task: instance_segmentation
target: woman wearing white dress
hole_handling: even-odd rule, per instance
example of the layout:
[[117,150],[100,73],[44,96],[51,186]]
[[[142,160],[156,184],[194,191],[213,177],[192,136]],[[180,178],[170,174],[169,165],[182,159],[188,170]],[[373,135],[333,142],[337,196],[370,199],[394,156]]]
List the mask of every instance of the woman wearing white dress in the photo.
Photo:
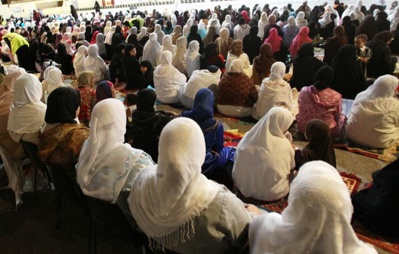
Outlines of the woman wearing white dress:
[[351,225],[351,220],[353,209],[351,202],[350,194],[346,185],[335,168],[322,161],[315,161],[307,163],[301,167],[298,174],[292,183],[288,200],[288,207],[284,209],[281,215],[276,213],[271,213],[260,215],[251,222],[249,229],[249,237],[250,253],[256,254],[271,253],[331,253],[354,254],[378,254],[375,249],[359,240]]
[[85,57],[87,56],[87,47],[83,45],[81,45],[78,49],[73,61],[74,71],[75,69],[75,74],[78,78],[83,71],[85,71],[84,64]]
[[264,201],[273,201],[278,200],[286,196],[289,191],[289,178],[290,170],[295,167],[294,150],[291,143],[292,138],[288,131],[294,119],[290,111],[281,107],[274,107],[248,132],[244,136],[238,145],[235,157],[235,161],[233,169],[233,178],[236,185],[240,192],[245,196]]
[[151,62],[152,66],[157,66],[157,62],[158,54],[160,50],[161,46],[158,42],[157,39],[157,34],[153,33],[152,32],[149,36],[149,39],[144,46],[142,60],[146,60],[150,62]]
[[226,63],[225,68],[226,66],[226,72],[230,72],[230,70],[232,63],[235,59],[240,59],[244,64],[244,74],[251,78],[252,76],[252,68],[249,59],[248,55],[243,51],[243,45],[242,41],[238,40],[235,40],[231,45],[230,49],[227,56]]
[[198,41],[194,40],[189,43],[188,50],[186,56],[186,62],[187,76],[190,77],[194,71],[199,70],[200,68],[200,56],[201,56],[199,52],[200,46]]
[[289,110],[293,109],[293,104],[292,91],[289,83],[286,82],[283,78],[286,71],[286,67],[284,63],[280,62],[275,62],[271,67],[271,72],[270,77],[266,78],[262,81],[261,87],[259,93],[258,101],[256,103],[252,112],[252,117],[257,120],[261,119],[270,109],[276,106],[285,108]]
[[159,64],[154,71],[153,75],[154,77],[154,83],[157,99],[161,102],[167,104],[174,103],[178,103],[180,94],[186,82],[186,76],[177,70],[172,64],[172,53],[169,51],[165,51],[161,53]]
[[399,100],[393,97],[398,86],[399,80],[395,77],[391,75],[385,75],[378,78],[366,91],[359,93],[356,97],[346,125],[346,130],[347,138],[357,143],[368,147],[379,148],[386,148],[399,141]]
[[158,59],[157,64],[159,64],[159,59],[162,52],[166,51],[170,51],[172,54],[172,58],[174,58],[176,54],[176,46],[172,44],[172,39],[170,35],[167,35],[163,37],[163,41],[162,45],[159,50],[158,55]]
[[258,30],[259,28],[257,36],[262,39],[264,38],[264,27],[268,25],[268,21],[267,14],[264,12],[262,12],[261,16],[258,22]]
[[88,47],[87,51],[88,55],[85,59],[84,63],[84,67],[86,71],[92,71],[94,74],[94,79],[96,83],[105,79],[106,79],[109,74],[109,70],[104,61],[99,55],[98,50],[97,44],[93,44]]
[[159,144],[159,150],[158,165],[149,167],[141,171],[137,176],[133,184],[133,188],[128,200],[131,213],[139,226],[148,237],[150,247],[157,249],[168,249],[178,253],[212,253],[216,254],[227,253],[240,253],[245,245],[244,231],[251,219],[250,215],[244,207],[243,203],[225,187],[207,179],[201,172],[201,167],[205,159],[205,142],[203,134],[197,123],[188,118],[182,117],[173,120],[166,125],[161,134]]
[[305,26],[308,26],[308,22],[305,18],[305,13],[301,11],[297,14],[296,20],[296,24],[299,29],[300,29]]
[[163,45],[163,42],[165,34],[162,30],[162,29],[161,25],[157,24],[156,23],[154,33],[158,34],[157,35],[157,39],[160,44]]
[[187,73],[186,63],[187,47],[187,38],[185,37],[179,37],[181,38],[177,39],[176,48],[176,54],[173,59],[172,65],[176,68],[182,73],[185,74]]

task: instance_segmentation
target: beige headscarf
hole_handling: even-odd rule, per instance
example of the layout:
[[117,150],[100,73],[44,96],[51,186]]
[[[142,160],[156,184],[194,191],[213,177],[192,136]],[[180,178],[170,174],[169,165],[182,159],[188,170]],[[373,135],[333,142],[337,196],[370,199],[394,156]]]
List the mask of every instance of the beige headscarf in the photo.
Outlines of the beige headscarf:
[[157,248],[171,248],[187,240],[194,231],[194,220],[203,210],[207,208],[221,188],[218,184],[207,179],[201,172],[201,167],[205,159],[205,141],[201,130],[197,123],[188,118],[176,118],[166,125],[160,136],[158,165],[145,169],[138,174],[134,182],[132,191],[128,200],[131,212],[140,227],[149,238],[151,246]]

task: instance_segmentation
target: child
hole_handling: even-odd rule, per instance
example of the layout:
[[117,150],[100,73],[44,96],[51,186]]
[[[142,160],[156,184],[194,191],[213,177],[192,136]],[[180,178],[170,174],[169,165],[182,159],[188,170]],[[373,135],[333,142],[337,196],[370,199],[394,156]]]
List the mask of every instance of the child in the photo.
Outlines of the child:
[[137,94],[127,94],[124,101],[124,105],[128,108],[126,109],[127,123],[128,125],[132,123],[132,112],[136,109],[137,99]]
[[366,34],[361,34],[355,37],[355,44],[356,50],[357,60],[359,63],[366,78],[367,78],[367,64],[369,61],[371,57],[372,52],[370,48],[369,48],[365,45],[368,40],[368,38]]

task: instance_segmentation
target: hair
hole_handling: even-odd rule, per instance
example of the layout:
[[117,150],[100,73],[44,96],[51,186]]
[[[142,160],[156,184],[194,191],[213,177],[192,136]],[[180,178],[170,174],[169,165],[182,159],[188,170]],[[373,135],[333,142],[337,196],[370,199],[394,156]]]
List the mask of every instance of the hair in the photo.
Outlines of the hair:
[[137,94],[127,94],[125,98],[126,105],[129,106],[135,105],[137,104],[137,100],[138,96]]
[[91,71],[83,71],[79,76],[77,80],[78,82],[78,86],[85,86],[92,87],[94,86],[93,82],[94,84],[93,78],[94,80],[94,73]]
[[360,34],[356,36],[355,39],[356,41],[357,39],[361,40],[366,43],[368,40],[368,36],[365,34]]

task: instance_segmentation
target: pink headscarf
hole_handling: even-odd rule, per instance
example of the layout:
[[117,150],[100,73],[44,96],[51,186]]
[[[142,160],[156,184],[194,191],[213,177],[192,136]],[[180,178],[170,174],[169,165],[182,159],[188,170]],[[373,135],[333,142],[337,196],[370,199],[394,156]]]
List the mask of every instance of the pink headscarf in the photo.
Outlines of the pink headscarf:
[[291,59],[292,59],[296,56],[301,46],[306,43],[312,43],[313,40],[308,36],[310,29],[309,31],[309,27],[305,26],[306,27],[302,27],[299,32],[293,40],[291,46],[290,45]]
[[271,28],[269,32],[269,37],[265,39],[264,43],[269,43],[272,47],[272,52],[274,53],[280,51],[280,50],[282,39],[278,34],[278,32],[276,28]]

